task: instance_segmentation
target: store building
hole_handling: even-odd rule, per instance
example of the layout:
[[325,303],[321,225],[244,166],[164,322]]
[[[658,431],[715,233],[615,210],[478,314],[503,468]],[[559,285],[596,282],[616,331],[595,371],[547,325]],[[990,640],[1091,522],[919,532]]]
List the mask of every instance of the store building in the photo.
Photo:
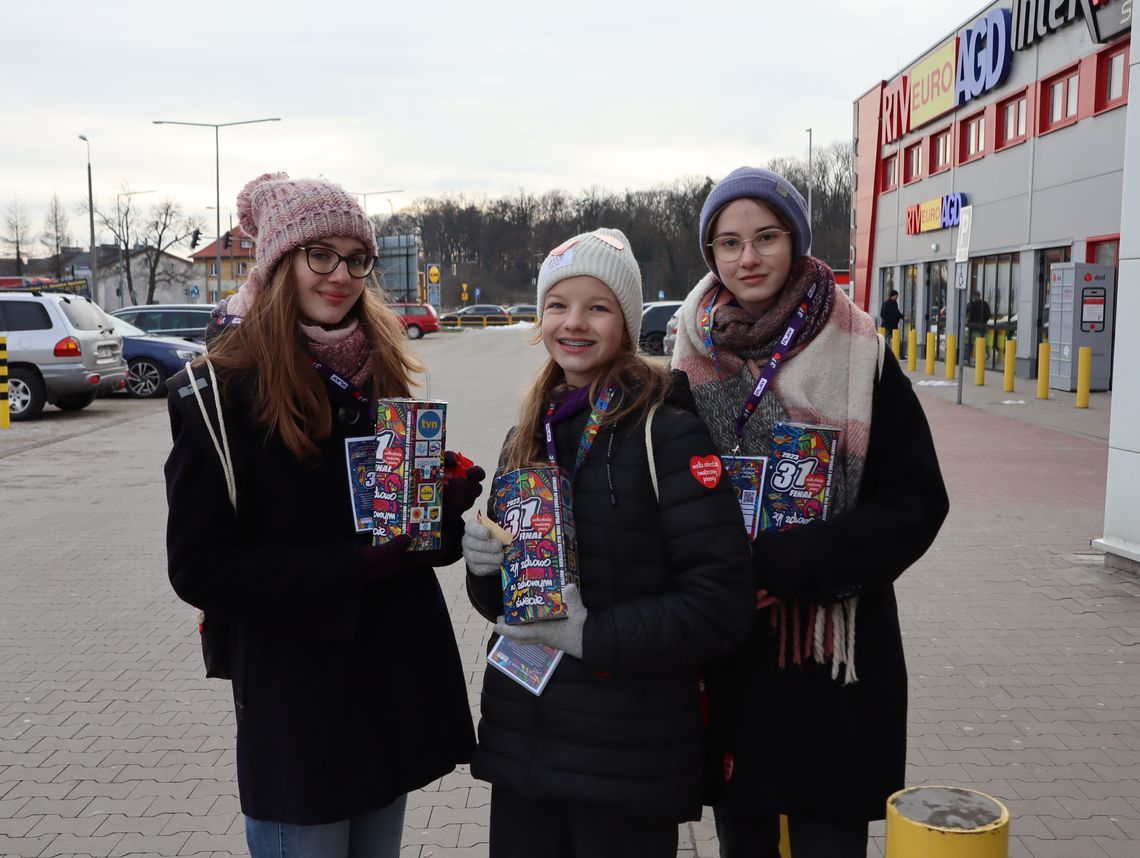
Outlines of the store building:
[[[960,312],[966,329],[963,346],[984,335],[988,365],[1000,367],[1006,338],[1017,337],[1017,375],[1036,378],[1038,343],[1050,341],[1050,264],[1069,261],[1118,265],[1126,119],[1128,99],[1132,0],[997,0],[935,44],[889,81],[880,81],[855,101],[851,263],[853,300],[874,315],[892,288],[899,291],[905,331],[915,328],[922,354],[928,331],[935,331],[939,359],[945,359],[946,332],[954,332]],[[972,207],[968,263],[954,263],[959,212],[964,205]],[[1125,282],[1118,289],[1140,288]]]

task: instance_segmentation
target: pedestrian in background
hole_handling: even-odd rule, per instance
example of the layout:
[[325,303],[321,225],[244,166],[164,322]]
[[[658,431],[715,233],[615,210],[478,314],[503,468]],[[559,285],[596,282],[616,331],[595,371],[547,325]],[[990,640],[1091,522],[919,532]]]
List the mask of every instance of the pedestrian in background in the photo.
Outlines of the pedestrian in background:
[[236,716],[238,785],[250,854],[256,858],[398,858],[407,795],[470,760],[474,742],[465,679],[446,605],[432,567],[447,565],[460,557],[461,517],[480,491],[481,468],[448,483],[443,496],[444,547],[435,552],[409,552],[407,536],[376,548],[358,528],[347,449],[373,441],[376,398],[410,395],[418,363],[406,352],[406,337],[371,276],[378,253],[373,229],[354,197],[324,180],[292,180],[282,173],[264,175],[247,184],[236,200],[241,226],[257,242],[256,267],[225,309],[227,326],[213,333],[207,357],[168,382],[173,445],[165,468],[169,506],[167,541],[170,580],[180,598],[235,626],[229,648]]
[[841,429],[827,518],[787,530],[762,530],[752,544],[751,570],[756,608],[751,636],[743,648],[710,668],[708,679],[716,756],[723,765],[723,790],[714,807],[722,858],[775,858],[778,854],[779,814],[788,814],[794,858],[852,858],[866,855],[868,820],[884,818],[886,797],[904,785],[907,684],[893,581],[927,550],[947,513],[948,503],[927,421],[912,388],[869,318],[836,286],[829,266],[809,255],[811,232],[804,200],[786,178],[766,170],[742,166],[713,187],[701,211],[699,239],[710,273],[694,287],[682,306],[673,366],[687,372],[699,411],[723,455],[769,456],[777,420],[826,425]]
[[899,326],[903,316],[898,304],[899,291],[891,290],[887,299],[882,303],[879,314],[881,325],[884,329],[886,340],[890,341],[893,333]]
[[[701,818],[704,736],[699,685],[699,665],[743,642],[752,616],[747,547],[732,490],[720,474],[714,448],[683,383],[672,389],[668,372],[636,355],[643,301],[640,271],[624,233],[600,229],[573,238],[549,253],[537,281],[541,339],[550,356],[524,395],[517,426],[506,436],[499,473],[537,464],[557,464],[571,474],[580,586],[567,591],[568,618],[514,626],[497,623],[495,631],[526,643],[543,643],[565,652],[544,691],[537,697],[494,668],[485,669],[478,746],[471,773],[491,783],[490,858],[671,858],[677,853],[677,823]],[[471,602],[491,622],[504,613],[500,572],[504,550],[483,525],[468,522],[464,545]],[[646,423],[651,414],[651,440],[647,444]]]

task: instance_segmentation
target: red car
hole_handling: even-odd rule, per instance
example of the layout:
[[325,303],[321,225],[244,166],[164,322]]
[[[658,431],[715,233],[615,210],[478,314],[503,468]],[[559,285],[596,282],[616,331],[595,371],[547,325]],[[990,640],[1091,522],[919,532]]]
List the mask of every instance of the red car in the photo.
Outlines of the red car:
[[420,339],[424,334],[439,331],[440,327],[438,317],[434,307],[427,304],[412,304],[392,304],[388,305],[401,321],[410,339]]

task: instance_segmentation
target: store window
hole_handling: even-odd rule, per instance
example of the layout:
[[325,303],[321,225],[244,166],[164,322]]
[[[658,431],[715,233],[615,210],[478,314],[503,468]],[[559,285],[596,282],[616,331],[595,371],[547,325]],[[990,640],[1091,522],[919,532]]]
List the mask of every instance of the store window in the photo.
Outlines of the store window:
[[879,301],[880,305],[888,298],[891,291],[895,289],[895,269],[893,267],[880,269],[880,294]]
[[1017,299],[1020,276],[1020,253],[1012,253],[970,259],[970,294],[965,310],[967,362],[973,366],[977,339],[984,338],[987,367],[994,369],[1003,364],[1006,340],[1016,337],[1018,317]]
[[961,138],[959,147],[960,157],[960,164],[982,157],[984,153],[985,143],[985,119],[984,112],[979,112],[973,116],[963,120],[960,125]]
[[209,276],[214,277],[218,277],[218,264],[215,262],[211,262],[209,265]]
[[1103,52],[1097,57],[1097,89],[1096,110],[1101,111],[1127,103],[1129,48],[1127,43]]
[[904,170],[903,183],[906,184],[919,180],[922,176],[922,143],[920,142],[907,147],[904,151]]
[[932,135],[930,139],[930,151],[928,157],[930,175],[949,169],[951,165],[952,152],[951,147],[951,129],[947,128]]
[[897,154],[893,154],[883,159],[882,164],[882,191],[889,191],[895,189],[898,183],[897,166],[898,157]]
[[248,262],[237,262],[237,276],[244,276],[248,274]]
[[[926,321],[927,333],[935,333],[935,360],[944,360],[946,343],[946,294],[948,275],[948,263],[944,261],[925,263],[926,303]],[[925,344],[919,344],[925,348]]]
[[909,331],[915,328],[915,308],[919,269],[918,264],[913,264],[902,267],[902,286],[899,304],[903,317],[899,327],[901,341],[899,358],[906,357],[906,347]]
[[998,109],[999,132],[997,144],[998,148],[1002,148],[1024,142],[1027,138],[1027,93],[1023,91],[1017,95],[999,104]]
[[1044,132],[1076,122],[1079,87],[1079,76],[1075,66],[1060,74],[1045,80],[1042,85],[1042,115],[1041,127]]

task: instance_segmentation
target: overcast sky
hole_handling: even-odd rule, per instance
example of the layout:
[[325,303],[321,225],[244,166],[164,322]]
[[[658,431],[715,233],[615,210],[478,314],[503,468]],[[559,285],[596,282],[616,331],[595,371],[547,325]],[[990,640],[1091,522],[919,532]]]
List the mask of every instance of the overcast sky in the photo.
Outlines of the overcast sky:
[[283,121],[220,130],[223,230],[238,189],[260,172],[284,170],[294,176],[323,175],[357,192],[403,189],[399,194],[369,196],[369,213],[401,208],[422,197],[461,194],[483,196],[518,191],[647,188],[686,176],[720,176],[743,163],[760,164],[775,156],[806,156],[810,125],[816,146],[851,137],[852,101],[984,8],[980,0],[953,0],[917,5],[896,0],[798,0],[794,2],[545,2],[541,0],[314,2],[169,3],[74,0],[13,0],[5,4],[4,48],[0,55],[0,212],[18,198],[38,236],[53,192],[65,203],[74,242],[87,246],[87,222],[74,208],[86,200],[86,150],[78,134],[90,137],[96,207],[114,210],[114,195],[124,188],[156,192],[136,199],[137,206],[169,196],[213,223],[215,174],[214,129],[152,125],[156,119],[219,123],[278,116]]

